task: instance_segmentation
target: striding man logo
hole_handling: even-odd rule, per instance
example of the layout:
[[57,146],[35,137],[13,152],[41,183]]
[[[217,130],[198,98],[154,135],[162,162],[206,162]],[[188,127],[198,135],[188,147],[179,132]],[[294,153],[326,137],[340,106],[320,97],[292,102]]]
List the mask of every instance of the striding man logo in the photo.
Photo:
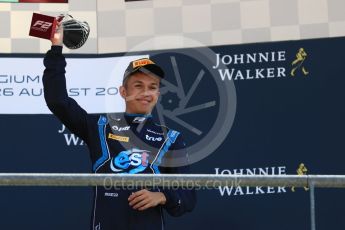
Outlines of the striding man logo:
[[300,48],[297,54],[296,53],[296,58],[292,63],[292,65],[291,76],[295,76],[297,70],[301,70],[304,76],[307,76],[309,73],[304,66],[304,62],[307,57],[307,53],[305,52],[304,48]]
[[[296,171],[297,173],[297,175],[307,175],[308,170],[304,164],[302,163],[301,163]],[[295,188],[294,186],[291,188],[292,192],[295,192]],[[307,191],[310,189],[308,187],[304,187],[304,190]]]

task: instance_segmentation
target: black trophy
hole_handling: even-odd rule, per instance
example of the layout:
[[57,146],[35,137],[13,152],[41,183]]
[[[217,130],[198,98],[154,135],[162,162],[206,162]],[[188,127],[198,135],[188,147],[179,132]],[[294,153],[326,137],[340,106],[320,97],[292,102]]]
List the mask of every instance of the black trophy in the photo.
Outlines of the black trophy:
[[58,21],[62,21],[63,33],[64,33],[63,42],[66,47],[70,49],[75,49],[79,48],[84,45],[84,44],[88,38],[90,32],[90,28],[87,22],[82,22],[75,19],[70,15],[68,14],[63,14],[65,15],[60,15]]

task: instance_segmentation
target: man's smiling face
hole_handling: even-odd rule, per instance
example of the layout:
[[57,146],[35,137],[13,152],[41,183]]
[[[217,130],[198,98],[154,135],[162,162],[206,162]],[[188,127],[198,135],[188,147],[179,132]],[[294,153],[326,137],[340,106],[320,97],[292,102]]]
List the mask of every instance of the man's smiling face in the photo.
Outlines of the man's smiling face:
[[136,72],[130,76],[125,81],[123,86],[120,87],[120,92],[121,96],[125,99],[126,107],[126,113],[143,114],[150,114],[152,110],[156,104],[159,96],[159,88],[160,80],[158,77],[140,72]]

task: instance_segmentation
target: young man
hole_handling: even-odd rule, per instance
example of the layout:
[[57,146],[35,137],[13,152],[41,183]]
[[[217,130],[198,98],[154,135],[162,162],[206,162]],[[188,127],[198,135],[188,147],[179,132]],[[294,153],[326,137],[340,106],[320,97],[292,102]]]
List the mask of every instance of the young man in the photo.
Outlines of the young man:
[[[63,32],[60,25],[51,41],[53,45],[44,58],[45,71],[43,76],[44,94],[47,105],[52,112],[73,132],[83,139],[89,148],[91,160],[93,164],[92,168],[94,173],[149,173],[153,174],[166,173],[189,173],[188,166],[178,167],[168,167],[169,159],[173,159],[175,155],[181,157],[181,152],[187,162],[187,156],[184,143],[180,133],[154,123],[151,113],[159,97],[159,91],[160,79],[164,77],[164,71],[150,59],[137,60],[130,63],[124,74],[123,83],[119,90],[121,95],[125,100],[126,108],[126,113],[106,115],[95,115],[89,114],[78,105],[76,101],[69,97],[66,89],[65,70],[66,62],[62,52]],[[163,209],[173,216],[179,216],[186,212],[193,210],[196,202],[195,192],[191,190],[155,188],[147,188],[139,187],[131,189],[106,188],[98,186],[95,190],[95,197],[91,223],[91,229],[98,230],[131,229],[164,229]]]

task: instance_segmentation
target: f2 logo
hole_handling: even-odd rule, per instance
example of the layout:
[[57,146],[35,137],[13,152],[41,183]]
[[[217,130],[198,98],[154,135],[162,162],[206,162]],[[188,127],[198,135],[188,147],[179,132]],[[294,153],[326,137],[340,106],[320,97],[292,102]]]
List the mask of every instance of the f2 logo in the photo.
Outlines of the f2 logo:
[[38,21],[37,20],[33,26],[34,27],[39,26],[43,29],[49,29],[52,25],[52,23],[39,20]]

